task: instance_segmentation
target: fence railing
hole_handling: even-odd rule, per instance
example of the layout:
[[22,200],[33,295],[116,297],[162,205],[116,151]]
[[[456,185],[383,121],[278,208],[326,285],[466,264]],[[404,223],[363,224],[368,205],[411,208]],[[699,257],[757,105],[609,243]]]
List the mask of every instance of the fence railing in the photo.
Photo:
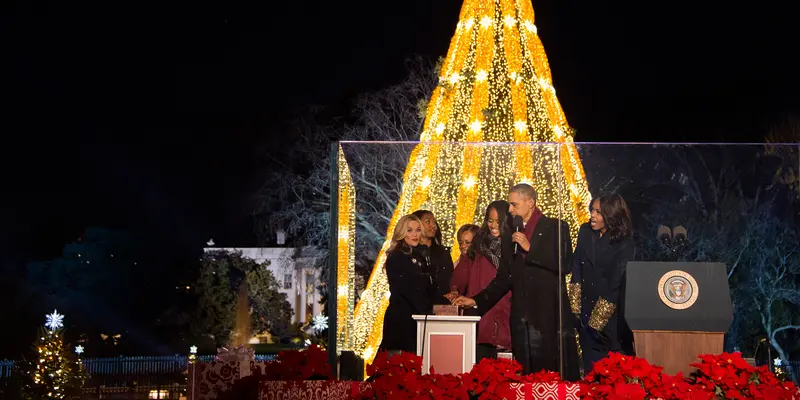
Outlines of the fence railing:
[[104,386],[88,387],[84,388],[79,400],[134,400],[155,399],[178,400],[185,397],[187,386],[185,385],[174,384],[165,386],[138,386],[129,388],[123,387],[108,387]]
[[[91,378],[90,385],[95,386],[99,385],[112,386],[152,386],[171,385],[187,371],[189,361],[187,356],[179,355],[169,356],[110,357],[100,358],[88,358],[81,360],[84,367]],[[10,378],[18,367],[18,363],[12,360],[0,360],[0,379]],[[270,354],[255,354],[256,361],[273,361],[277,355],[272,353]],[[214,360],[215,355],[197,355],[197,361],[209,362]]]
[[6,378],[10,377],[14,368],[15,364],[16,363],[12,360],[0,360],[0,379]]

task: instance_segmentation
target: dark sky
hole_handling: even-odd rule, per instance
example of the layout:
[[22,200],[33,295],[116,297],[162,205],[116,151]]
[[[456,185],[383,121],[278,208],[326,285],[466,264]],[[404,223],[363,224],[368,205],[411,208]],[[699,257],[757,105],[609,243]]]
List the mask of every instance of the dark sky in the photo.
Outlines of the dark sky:
[[[0,10],[0,57],[3,144],[0,157],[5,175],[0,215],[0,250],[4,256],[43,258],[57,254],[64,243],[73,240],[87,224],[139,230],[160,241],[186,247],[200,246],[211,236],[221,245],[253,245],[246,199],[263,175],[256,149],[280,131],[279,126],[292,112],[312,103],[346,111],[352,95],[396,83],[404,77],[403,60],[414,55],[445,56],[461,5],[459,0],[240,2],[54,1],[18,1]],[[797,45],[796,11],[777,2],[745,3],[714,1],[683,2],[535,0],[536,22],[549,57],[559,98],[579,141],[760,141],[763,123],[798,110],[800,96],[795,57]]]

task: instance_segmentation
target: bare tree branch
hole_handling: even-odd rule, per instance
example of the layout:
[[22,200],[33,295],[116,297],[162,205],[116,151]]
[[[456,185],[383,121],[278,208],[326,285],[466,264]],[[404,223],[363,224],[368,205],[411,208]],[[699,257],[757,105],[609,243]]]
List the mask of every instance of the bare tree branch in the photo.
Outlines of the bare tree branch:
[[[403,82],[376,92],[362,95],[356,99],[349,119],[326,119],[318,113],[310,113],[296,120],[291,127],[292,137],[297,138],[291,148],[284,150],[303,157],[306,161],[306,173],[297,173],[292,170],[280,169],[271,173],[254,198],[254,220],[264,241],[278,229],[283,229],[292,237],[294,245],[316,247],[322,255],[327,255],[329,234],[331,194],[329,181],[331,170],[330,142],[338,140],[347,141],[409,141],[418,139],[424,116],[418,108],[432,93],[438,79],[434,63],[421,57],[408,62],[408,76]],[[403,178],[412,146],[405,145],[368,145],[353,143],[343,145],[343,152],[348,163],[356,190],[357,215],[356,254],[362,257],[377,253],[384,240],[390,219],[402,191]],[[362,259],[356,261],[367,269],[371,267],[372,260]]]

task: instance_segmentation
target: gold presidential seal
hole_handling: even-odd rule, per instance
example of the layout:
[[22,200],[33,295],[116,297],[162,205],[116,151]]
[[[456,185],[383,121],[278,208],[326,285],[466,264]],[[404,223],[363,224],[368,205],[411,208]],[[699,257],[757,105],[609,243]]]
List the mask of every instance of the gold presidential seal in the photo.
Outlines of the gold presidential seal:
[[689,274],[680,270],[673,270],[664,274],[659,281],[658,286],[658,290],[659,296],[664,304],[673,309],[680,310],[686,309],[692,306],[697,300],[699,293],[699,289],[696,280]]

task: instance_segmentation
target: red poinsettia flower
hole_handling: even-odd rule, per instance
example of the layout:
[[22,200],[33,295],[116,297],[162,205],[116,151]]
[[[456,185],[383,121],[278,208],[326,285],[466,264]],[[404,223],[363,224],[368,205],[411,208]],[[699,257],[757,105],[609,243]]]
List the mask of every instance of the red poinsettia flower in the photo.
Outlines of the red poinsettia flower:
[[280,351],[275,360],[268,363],[264,366],[262,380],[290,380],[327,379],[332,379],[332,372],[328,360],[327,352],[314,344],[307,349],[299,351]]
[[522,376],[519,382],[530,383],[532,384],[537,383],[557,383],[561,382],[561,376],[558,372],[546,371],[542,371]]
[[522,368],[520,364],[513,360],[501,359],[482,359],[480,363],[474,365],[472,370],[465,376],[466,380],[466,389],[474,396],[495,396],[498,390],[503,390],[511,383],[518,382],[522,379],[521,372]]
[[614,387],[613,394],[608,399],[615,400],[644,400],[646,396],[646,392],[644,390],[640,385],[636,384],[619,384]]
[[609,355],[595,364],[592,371],[585,377],[584,383],[581,387],[581,396],[587,398],[602,399],[640,398],[661,398],[664,393],[662,381],[662,368],[649,364],[645,359],[616,353],[609,353]]
[[422,358],[416,354],[404,352],[390,356],[388,352],[380,352],[376,357],[372,364],[367,366],[367,374],[374,377],[381,376],[402,376],[408,374],[421,375]]
[[719,355],[700,355],[701,362],[691,365],[697,368],[695,379],[695,384],[719,397],[734,399],[792,399],[796,392],[793,384],[779,381],[765,366],[756,368],[750,365],[742,358],[740,353],[723,353]]

